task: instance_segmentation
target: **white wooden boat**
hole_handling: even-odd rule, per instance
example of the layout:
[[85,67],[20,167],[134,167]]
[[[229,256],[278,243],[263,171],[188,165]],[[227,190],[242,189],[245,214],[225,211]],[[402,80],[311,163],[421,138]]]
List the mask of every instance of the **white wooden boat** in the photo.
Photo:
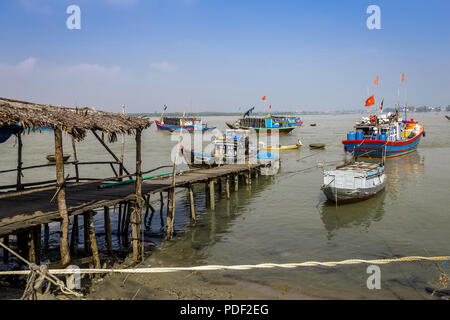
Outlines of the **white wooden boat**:
[[[381,163],[361,162],[357,161],[357,156],[358,152],[355,153],[351,163],[345,164],[324,172],[324,183],[321,189],[330,201],[338,203],[347,203],[361,201],[372,197],[384,189],[386,184],[386,177],[384,167],[385,151],[385,147],[372,147],[382,150],[371,150],[371,152],[380,152],[383,154]],[[367,146],[363,146],[364,150],[367,150]]]

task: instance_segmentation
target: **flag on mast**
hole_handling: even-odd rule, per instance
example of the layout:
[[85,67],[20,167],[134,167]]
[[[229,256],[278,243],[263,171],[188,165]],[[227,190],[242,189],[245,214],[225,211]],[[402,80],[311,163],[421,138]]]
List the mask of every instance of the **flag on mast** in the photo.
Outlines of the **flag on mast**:
[[405,75],[406,74],[402,73],[402,77],[401,81],[404,82],[405,80]]
[[266,96],[263,96],[262,99],[264,102],[266,100]]
[[374,81],[374,84],[377,85],[379,84],[379,77],[378,75]]
[[383,108],[384,102],[384,96],[383,98],[380,106],[380,110],[384,109]]
[[373,95],[367,99],[365,103],[366,108],[367,107],[375,104],[374,97]]

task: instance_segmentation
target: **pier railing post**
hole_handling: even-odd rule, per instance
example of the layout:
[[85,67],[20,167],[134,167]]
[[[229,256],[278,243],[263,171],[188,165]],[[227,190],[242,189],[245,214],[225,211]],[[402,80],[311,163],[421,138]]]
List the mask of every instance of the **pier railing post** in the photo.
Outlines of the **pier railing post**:
[[59,213],[62,219],[61,224],[60,246],[61,262],[63,266],[67,265],[70,261],[70,255],[68,239],[69,220],[66,202],[66,194],[64,172],[63,150],[62,133],[61,129],[57,128],[54,128],[55,146],[56,174],[58,189],[57,200]]

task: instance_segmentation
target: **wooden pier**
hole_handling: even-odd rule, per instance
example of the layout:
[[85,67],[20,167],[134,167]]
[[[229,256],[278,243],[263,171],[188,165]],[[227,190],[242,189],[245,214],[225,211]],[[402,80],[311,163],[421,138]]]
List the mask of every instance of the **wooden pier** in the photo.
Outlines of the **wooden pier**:
[[[49,223],[60,222],[60,267],[66,266],[71,262],[71,255],[79,238],[79,216],[83,216],[84,244],[85,254],[96,268],[100,268],[100,262],[93,216],[102,210],[106,243],[109,254],[113,254],[112,239],[111,212],[118,215],[117,223],[118,236],[131,237],[133,260],[138,261],[143,255],[142,221],[146,219],[151,209],[153,218],[154,211],[150,199],[152,195],[159,195],[161,220],[164,206],[164,193],[167,193],[166,240],[173,238],[175,215],[175,188],[185,188],[189,195],[191,220],[195,223],[196,219],[194,185],[199,184],[205,185],[211,209],[215,208],[215,187],[225,188],[226,196],[229,201],[232,187],[236,192],[239,188],[239,177],[244,177],[245,184],[251,184],[251,178],[257,176],[263,164],[249,165],[228,164],[213,168],[189,170],[173,175],[150,179],[144,179],[144,175],[161,168],[146,171],[142,171],[141,138],[142,131],[150,126],[151,122],[147,119],[97,111],[92,109],[77,109],[36,104],[0,98],[0,127],[15,124],[19,126],[14,133],[18,138],[18,168],[0,171],[0,173],[17,171],[17,185],[0,186],[0,200],[0,236],[5,244],[9,244],[11,235],[17,236],[17,246],[23,257],[39,265],[42,248],[48,247]],[[21,135],[24,128],[35,129],[44,125],[54,128],[56,162],[55,167],[56,179],[26,184],[21,181],[24,170],[38,169],[52,164],[23,167]],[[118,134],[134,134],[136,142],[136,170],[133,174],[123,166],[123,154],[119,157],[111,150],[97,131],[108,135],[110,142],[116,141]],[[93,134],[115,161],[81,162],[77,161],[76,142],[84,138],[88,130]],[[82,167],[90,164],[104,164],[110,166],[114,174],[113,177],[90,179],[81,177]],[[63,162],[62,134],[65,130],[72,138],[72,148],[75,161],[67,163]],[[64,175],[64,168],[71,165],[75,167],[76,177],[71,177]],[[6,263],[9,257],[6,253],[3,258]]]

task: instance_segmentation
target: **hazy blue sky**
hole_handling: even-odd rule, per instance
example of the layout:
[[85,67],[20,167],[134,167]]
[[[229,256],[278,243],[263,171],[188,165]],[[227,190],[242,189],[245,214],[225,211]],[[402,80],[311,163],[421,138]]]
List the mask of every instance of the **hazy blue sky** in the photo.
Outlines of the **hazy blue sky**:
[[[235,111],[255,105],[260,112],[267,109],[260,98],[266,94],[273,110],[325,110],[362,108],[368,92],[375,93],[377,103],[385,96],[385,105],[391,106],[396,102],[401,72],[406,73],[408,105],[450,105],[450,0],[335,1],[191,0],[0,0],[0,96],[63,105],[92,106],[118,112],[123,102],[129,112],[159,112],[165,103],[171,111],[181,111],[188,105],[192,111]],[[66,9],[71,3],[81,7],[81,30],[67,30],[66,25]],[[368,30],[366,9],[371,3],[381,7],[381,30]],[[380,75],[380,85],[374,89],[373,80]]]

